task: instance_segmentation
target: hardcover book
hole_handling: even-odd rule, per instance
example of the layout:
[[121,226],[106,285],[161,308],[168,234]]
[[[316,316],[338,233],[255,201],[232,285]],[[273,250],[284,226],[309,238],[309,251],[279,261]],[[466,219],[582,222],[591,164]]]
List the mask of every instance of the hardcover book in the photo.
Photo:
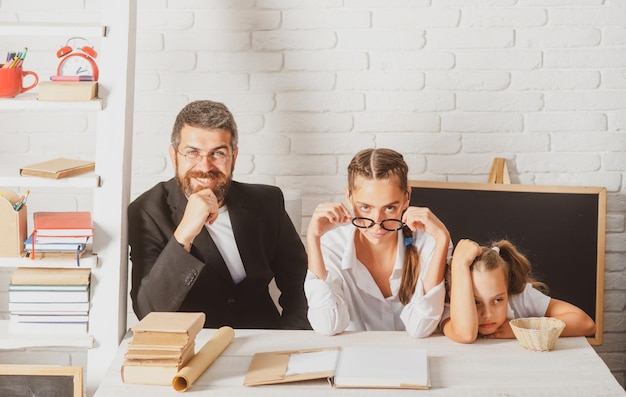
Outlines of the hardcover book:
[[12,313],[22,314],[35,313],[82,313],[87,314],[89,310],[90,302],[9,302],[9,311]]
[[194,351],[195,347],[195,340],[184,346],[165,346],[143,345],[138,345],[129,341],[127,352],[125,354],[125,359],[136,360],[167,359],[178,359],[189,350]]
[[16,321],[22,323],[84,323],[88,322],[88,314],[42,314],[40,313],[36,314],[10,313],[10,321]]
[[42,302],[89,302],[89,287],[75,290],[70,290],[54,289],[53,286],[48,286],[51,288],[44,289],[40,288],[22,289],[18,289],[11,285],[9,285],[9,303],[25,303],[29,302],[33,303]]
[[98,93],[98,83],[94,81],[79,81],[75,82],[57,81],[43,81],[39,83],[39,91],[37,99],[41,101],[88,101],[97,97]]
[[33,213],[33,229],[36,237],[43,236],[68,236],[77,237],[82,236],[87,237],[93,235],[93,227],[91,213],[87,211],[61,211],[53,212],[39,211]]
[[173,379],[179,371],[186,363],[156,366],[144,365],[130,365],[125,360],[121,367],[121,375],[123,383],[136,384],[157,385],[170,386]]
[[84,335],[88,330],[88,322],[61,322],[55,323],[33,322],[21,322],[11,319],[10,318],[8,328],[8,334],[19,336],[26,335],[35,335],[40,336],[53,334],[56,335]]
[[63,158],[54,159],[34,164],[22,167],[20,170],[20,175],[27,176],[33,176],[57,179],[76,175],[96,170],[95,169],[95,162],[82,160]]
[[85,250],[88,237],[81,237],[82,242],[72,242],[72,238],[68,238],[68,241],[64,242],[63,241],[51,242],[39,242],[36,238],[34,242],[32,234],[31,234],[24,243],[24,250],[27,252],[37,251],[48,252],[69,252],[75,255],[77,251],[79,252]]
[[138,344],[151,345],[184,346],[194,340],[197,335],[204,325],[206,315],[201,312],[151,312],[142,319],[132,328],[133,334],[132,342]]
[[195,343],[191,342],[180,351],[176,352],[169,352],[166,350],[149,350],[137,351],[129,349],[125,355],[125,360],[124,365],[155,366],[162,366],[183,365],[188,362],[195,353]]

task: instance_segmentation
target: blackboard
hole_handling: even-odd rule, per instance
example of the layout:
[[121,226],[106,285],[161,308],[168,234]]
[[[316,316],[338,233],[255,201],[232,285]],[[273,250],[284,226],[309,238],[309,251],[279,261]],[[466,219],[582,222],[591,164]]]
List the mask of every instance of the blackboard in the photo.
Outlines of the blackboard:
[[60,366],[18,365],[0,365],[0,396],[5,397],[83,397],[82,367]]
[[606,207],[606,189],[602,187],[577,187],[506,184],[452,183],[446,182],[411,181],[411,205],[429,208],[448,227],[454,245],[461,239],[469,238],[484,246],[493,240],[508,239],[531,261],[534,277],[548,285],[550,296],[569,302],[581,308],[595,320],[597,330],[595,336],[588,338],[591,344],[600,345],[602,341]]

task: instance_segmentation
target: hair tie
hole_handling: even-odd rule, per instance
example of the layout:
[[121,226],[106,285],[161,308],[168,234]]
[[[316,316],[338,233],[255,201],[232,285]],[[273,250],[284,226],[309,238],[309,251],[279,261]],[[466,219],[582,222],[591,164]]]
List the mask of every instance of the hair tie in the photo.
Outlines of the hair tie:
[[404,240],[404,245],[407,246],[411,245],[413,242],[414,241],[412,237],[405,237]]
[[494,247],[491,247],[491,251],[492,250],[499,254],[500,252],[500,248],[496,246],[492,246]]

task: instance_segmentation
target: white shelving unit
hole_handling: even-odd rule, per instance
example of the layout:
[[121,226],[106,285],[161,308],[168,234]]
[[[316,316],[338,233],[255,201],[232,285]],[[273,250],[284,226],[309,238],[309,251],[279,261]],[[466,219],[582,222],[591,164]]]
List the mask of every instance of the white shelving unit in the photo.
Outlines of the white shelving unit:
[[[37,101],[37,94],[28,92],[14,98],[6,99],[2,99],[2,103],[0,107],[7,110],[22,110],[26,108],[33,110],[57,110],[59,107],[57,102]],[[65,102],[65,109],[90,111],[101,110],[103,106],[103,101],[100,99],[96,99],[91,101],[75,102]],[[0,24],[0,36],[2,36],[2,27]]]
[[[127,226],[127,210],[130,194],[130,180],[134,78],[136,0],[101,2],[101,23],[93,25],[75,24],[41,24],[21,23],[0,25],[0,37],[6,35],[74,37],[72,36],[101,37],[98,60],[100,72],[98,96],[102,99],[86,102],[39,102],[32,93],[0,101],[0,110],[47,110],[96,112],[97,116],[95,159],[96,169],[94,173],[58,180],[19,176],[19,170],[0,168],[0,187],[40,187],[64,189],[68,187],[93,190],[93,202],[92,215],[94,226],[93,252],[97,254],[97,258],[87,258],[92,261],[91,304],[89,319],[89,334],[83,337],[51,336],[7,336],[5,321],[0,323],[0,348],[65,346],[89,348],[87,355],[86,384],[87,396],[92,396],[117,351],[119,343],[126,332],[127,285],[128,265]],[[33,260],[22,258],[0,258],[0,267],[28,266],[44,260]],[[63,267],[60,262],[55,261],[56,267]]]

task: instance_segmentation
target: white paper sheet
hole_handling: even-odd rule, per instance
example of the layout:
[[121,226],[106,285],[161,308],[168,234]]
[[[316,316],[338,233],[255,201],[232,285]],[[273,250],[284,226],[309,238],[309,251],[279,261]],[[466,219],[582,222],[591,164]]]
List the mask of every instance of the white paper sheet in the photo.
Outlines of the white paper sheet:
[[291,354],[286,371],[286,376],[315,372],[319,372],[334,371],[340,351],[337,349],[331,349],[314,352]]

